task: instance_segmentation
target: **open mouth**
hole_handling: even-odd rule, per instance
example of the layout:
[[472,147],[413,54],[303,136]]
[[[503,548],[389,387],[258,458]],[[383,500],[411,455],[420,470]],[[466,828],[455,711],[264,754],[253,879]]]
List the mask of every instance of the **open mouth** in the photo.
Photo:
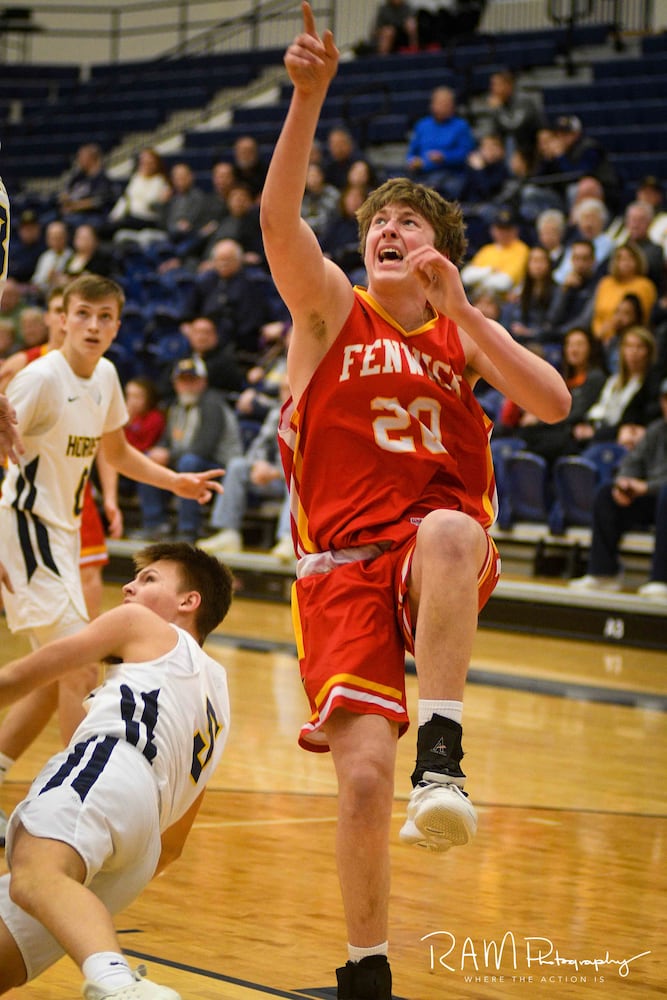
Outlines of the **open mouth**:
[[403,257],[399,250],[395,247],[384,247],[379,251],[378,258],[380,262],[402,261]]

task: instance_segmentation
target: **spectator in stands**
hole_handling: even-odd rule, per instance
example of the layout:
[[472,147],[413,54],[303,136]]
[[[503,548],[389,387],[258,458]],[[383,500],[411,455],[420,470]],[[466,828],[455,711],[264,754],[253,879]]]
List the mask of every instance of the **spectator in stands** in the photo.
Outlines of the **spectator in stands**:
[[105,222],[114,202],[114,186],[104,170],[102,151],[99,145],[92,143],[87,143],[78,148],[73,169],[58,196],[58,203],[61,220],[72,230],[84,223],[97,227]]
[[322,163],[326,183],[335,186],[340,192],[348,182],[348,174],[351,167],[359,157],[359,152],[353,136],[347,129],[340,127],[334,127],[327,133],[326,150],[322,158]]
[[626,331],[621,341],[618,373],[610,375],[606,380],[598,398],[587,412],[585,418],[574,426],[572,432],[574,438],[582,448],[593,442],[614,440],[627,447],[633,446],[643,433],[643,429],[655,416],[655,403],[657,396],[653,367],[656,353],[655,339],[649,329],[639,326]]
[[592,318],[594,297],[598,281],[596,270],[595,247],[591,240],[578,238],[571,244],[569,256],[570,267],[557,285],[548,315],[548,321],[552,336],[557,336],[573,326],[588,328]]
[[246,386],[240,394],[236,403],[236,411],[245,435],[250,427],[253,437],[259,430],[259,426],[280,395],[286,375],[287,365],[287,353],[292,326],[288,323],[276,322],[264,325],[262,337],[263,349],[257,364],[246,372]]
[[591,325],[593,332],[601,341],[606,342],[614,335],[613,315],[616,307],[623,297],[629,293],[635,293],[643,305],[643,323],[647,323],[652,309],[657,297],[656,287],[646,275],[646,263],[643,253],[631,240],[614,250],[610,258],[609,273],[599,280],[594,297]]
[[402,0],[385,0],[379,4],[376,16],[373,34],[376,51],[381,55],[387,55],[403,49],[409,49],[416,51],[418,47],[417,21],[415,11],[412,5]]
[[618,205],[620,196],[620,184],[618,176],[609,159],[607,152],[598,140],[584,133],[582,122],[578,117],[565,115],[557,118],[550,129],[549,158],[542,165],[543,173],[552,177],[551,184],[554,188],[566,197],[576,182],[583,176],[594,176],[601,184],[605,193],[605,203],[613,209]]
[[7,278],[5,286],[0,301],[0,319],[10,321],[14,329],[15,334],[18,338],[20,313],[26,308],[27,304],[22,288],[14,278]]
[[620,343],[625,332],[633,327],[644,325],[645,319],[643,306],[638,296],[633,293],[627,293],[618,303],[612,315],[611,322],[612,334],[604,343],[603,347],[607,370],[614,375],[619,369],[619,361]]
[[125,231],[137,233],[143,230],[162,235],[162,230],[159,229],[161,212],[171,194],[171,190],[165,166],[159,154],[153,148],[147,147],[140,151],[135,170],[132,173],[123,192],[108,216],[108,225],[102,230],[103,236],[113,232],[117,240],[126,236]]
[[663,186],[657,177],[650,175],[643,178],[639,183],[636,190],[636,200],[647,203],[653,208],[654,216],[648,234],[651,240],[662,247],[666,260],[667,258],[667,213],[665,209],[664,192]]
[[342,190],[349,186],[356,186],[365,189],[368,193],[379,185],[380,181],[377,169],[371,161],[363,157],[354,160],[351,164],[347,173],[345,182],[342,187]]
[[230,191],[237,183],[232,160],[218,160],[211,169],[211,190],[205,197],[202,213],[202,221],[186,254],[176,254],[161,263],[158,270],[162,273],[183,266],[194,270],[208,255],[209,250],[216,241],[215,235],[221,224],[230,214],[228,199]]
[[521,286],[525,276],[529,253],[529,246],[519,238],[518,220],[510,209],[501,209],[496,215],[491,228],[491,242],[482,246],[463,269],[460,275],[467,290],[475,290],[481,285],[490,290],[505,294]]
[[267,169],[267,165],[263,160],[260,154],[259,146],[256,139],[249,134],[236,139],[233,146],[233,163],[236,180],[248,186],[255,201],[259,199],[265,180]]
[[230,342],[222,343],[215,322],[207,316],[198,316],[183,325],[183,331],[189,343],[192,357],[200,359],[206,366],[209,386],[226,394],[240,392],[245,384],[244,373],[236,359],[234,345]]
[[[186,358],[178,361],[171,375],[176,397],[168,407],[165,433],[158,444],[147,453],[151,459],[178,472],[196,472],[227,466],[232,457],[241,453],[240,434],[235,414],[226,403],[222,394],[208,386],[206,367],[199,358]],[[146,484],[139,484],[137,490],[142,511],[143,531],[148,537],[165,536],[171,532],[168,520],[168,506],[171,494]],[[200,534],[202,508],[197,502],[179,498],[177,502],[177,538],[194,543]]]
[[358,225],[356,213],[367,197],[367,190],[361,186],[351,184],[346,187],[339,196],[337,210],[320,236],[320,243],[326,256],[332,259],[350,276],[364,266],[359,248]]
[[654,284],[659,294],[665,291],[665,259],[662,246],[651,239],[649,233],[655,214],[653,209],[646,201],[636,200],[626,207],[624,215],[624,228],[616,240],[617,245],[621,245],[629,240],[639,247],[645,257],[647,266],[646,275]]
[[647,427],[644,437],[622,458],[613,482],[601,485],[598,489],[594,501],[591,545],[586,576],[570,581],[569,586],[577,590],[620,590],[623,582],[622,567],[619,557],[619,547],[623,534],[633,528],[655,528],[655,539],[649,581],[639,588],[639,595],[667,605],[667,379],[659,386],[659,395],[661,415]]
[[574,427],[586,419],[586,414],[599,397],[606,380],[606,374],[599,344],[587,329],[573,328],[564,336],[561,371],[572,396],[571,410],[565,420],[552,424],[546,424],[527,412],[515,411],[514,435],[525,441],[528,450],[541,456],[551,464],[562,455],[579,452],[580,447],[572,433]]
[[143,453],[148,452],[161,438],[165,429],[165,416],[160,404],[157,387],[150,378],[143,376],[135,376],[127,382],[124,393],[128,414],[128,421],[123,428],[129,443]]
[[207,242],[205,250],[205,259],[202,265],[202,270],[210,266],[210,261],[217,245],[222,240],[233,240],[241,247],[244,263],[250,265],[264,265],[263,245],[259,220],[259,207],[248,184],[244,182],[235,181],[227,194],[227,213],[221,220]]
[[[158,442],[164,434],[166,422],[163,410],[160,406],[157,386],[150,378],[143,376],[135,376],[126,382],[124,394],[128,415],[128,420],[123,429],[129,443],[143,453],[149,452]],[[119,475],[118,486],[119,493],[124,497],[136,496],[137,491],[137,482]]]
[[236,177],[233,162],[229,159],[220,159],[215,162],[211,170],[211,191],[207,201],[207,221],[221,221],[229,212],[227,201],[229,193],[236,181]]
[[520,291],[513,294],[503,308],[500,321],[516,340],[522,343],[535,346],[550,339],[550,329],[548,323],[548,313],[556,288],[552,275],[552,266],[548,251],[543,247],[538,245],[530,248],[525,276]]
[[186,255],[176,255],[170,260],[164,261],[159,270],[163,272],[182,265],[195,268],[207,254],[207,248],[216,242],[215,235],[222,222],[230,215],[228,200],[230,192],[237,183],[232,160],[218,160],[213,166],[211,172],[211,193],[205,194],[201,217],[201,221]]
[[31,285],[41,301],[45,300],[51,288],[62,283],[66,267],[72,255],[73,251],[69,243],[69,235],[66,225],[58,220],[49,223],[46,229],[46,242],[47,248],[40,256],[31,279]]
[[574,241],[582,239],[589,240],[593,243],[598,274],[604,269],[607,261],[614,249],[614,242],[605,230],[609,216],[608,210],[605,204],[601,199],[593,198],[585,198],[574,205],[571,211],[571,217],[573,224],[573,229],[567,239],[566,249],[560,263],[553,274],[556,282],[561,283],[565,275],[571,271],[571,252]]
[[73,252],[65,266],[63,274],[63,279],[76,277],[84,271],[104,276],[113,276],[114,268],[114,261],[112,255],[102,246],[96,229],[88,223],[81,223],[75,230],[72,241]]
[[[8,358],[19,349],[16,340],[16,334],[13,323],[9,319],[0,319],[0,361],[4,362]],[[2,366],[0,363],[0,374],[2,371]]]
[[49,331],[45,319],[45,313],[41,308],[33,306],[28,306],[21,313],[19,320],[19,342],[22,348],[29,350],[30,349],[44,344],[48,341]]
[[16,233],[11,236],[11,251],[9,255],[7,276],[18,283],[24,291],[28,289],[39,258],[46,248],[42,233],[42,227],[37,213],[33,210],[26,210],[20,214]]
[[242,247],[234,240],[224,239],[214,245],[211,260],[212,266],[198,275],[186,314],[189,319],[205,315],[216,324],[221,344],[233,344],[237,361],[247,367],[256,361],[263,324],[284,317],[275,314],[273,304],[269,296],[268,280],[265,275],[252,271],[245,266]]
[[439,86],[432,91],[430,101],[430,113],[416,122],[407,148],[406,163],[409,174],[414,180],[427,184],[449,199],[459,199],[466,177],[466,162],[476,143],[471,127],[465,119],[457,114],[455,94],[450,87]]
[[539,103],[531,96],[518,90],[516,78],[513,72],[506,67],[491,74],[483,108],[478,112],[476,124],[480,135],[489,132],[501,135],[505,141],[508,158],[516,148],[521,150],[531,163],[534,157],[537,133],[545,125],[545,118]]
[[506,159],[505,145],[500,134],[485,134],[480,138],[478,146],[471,151],[467,158],[465,170],[465,177],[459,199],[464,203],[475,206],[490,202],[500,194],[510,175]]
[[[42,313],[39,309],[42,323],[46,326],[46,343],[48,349],[59,348],[62,344],[64,337],[61,318],[63,313],[63,287],[56,286],[49,293],[46,310]],[[33,350],[25,350],[19,345],[17,337],[16,346],[17,350],[0,365],[0,392],[4,392],[11,379],[30,362],[43,354],[45,350],[39,347]]]
[[[273,405],[266,415],[259,431],[244,455],[233,458],[226,467],[225,482],[225,491],[212,508],[210,522],[216,533],[198,543],[204,551],[215,555],[241,551],[243,547],[242,529],[243,519],[251,501],[274,500],[284,501],[276,532],[276,544],[272,552],[282,558],[294,558],[290,528],[288,494],[278,448],[278,426],[282,402]],[[283,403],[289,394],[286,377],[283,377],[281,393]]]
[[317,163],[310,163],[307,173],[306,184],[301,207],[301,216],[308,224],[319,239],[335,215],[338,208],[340,197],[340,190],[331,184],[326,183],[324,171],[321,165]]
[[190,166],[184,162],[178,162],[173,165],[170,172],[171,193],[167,201],[160,206],[159,228],[164,229],[178,256],[185,259],[198,245],[199,231],[206,221],[206,196],[203,190],[195,184],[195,176]]
[[538,243],[548,251],[553,271],[557,268],[561,261],[565,252],[564,242],[567,225],[566,218],[563,212],[558,209],[553,208],[545,210],[539,214],[535,222],[535,229]]

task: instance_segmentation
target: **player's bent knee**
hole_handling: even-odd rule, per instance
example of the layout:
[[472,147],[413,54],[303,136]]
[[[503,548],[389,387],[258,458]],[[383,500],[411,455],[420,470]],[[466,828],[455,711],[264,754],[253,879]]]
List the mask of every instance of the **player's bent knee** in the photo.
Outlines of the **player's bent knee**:
[[422,557],[426,556],[457,559],[474,555],[481,546],[486,544],[485,533],[480,524],[468,515],[460,511],[450,510],[436,510],[429,513],[422,522],[417,533],[417,543]]
[[9,887],[9,895],[12,902],[30,915],[34,916],[34,909],[40,893],[40,881],[39,874],[28,866],[16,865],[12,867],[12,875]]

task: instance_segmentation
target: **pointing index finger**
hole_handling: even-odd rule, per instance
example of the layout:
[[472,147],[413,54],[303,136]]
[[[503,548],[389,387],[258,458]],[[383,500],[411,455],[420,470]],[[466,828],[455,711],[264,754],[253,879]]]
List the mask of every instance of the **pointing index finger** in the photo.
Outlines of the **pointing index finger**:
[[302,4],[303,20],[304,32],[310,35],[317,37],[317,33],[315,25],[315,21],[312,9],[309,3],[304,1]]

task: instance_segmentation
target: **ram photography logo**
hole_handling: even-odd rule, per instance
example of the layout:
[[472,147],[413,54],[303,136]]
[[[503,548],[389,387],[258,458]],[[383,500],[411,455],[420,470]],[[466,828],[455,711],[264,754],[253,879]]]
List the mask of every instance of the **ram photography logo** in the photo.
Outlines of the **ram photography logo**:
[[599,949],[573,948],[557,943],[547,936],[523,935],[507,930],[494,937],[458,936],[447,930],[436,930],[423,935],[420,940],[429,969],[432,973],[450,977],[462,977],[466,983],[492,986],[496,984],[561,984],[568,983],[603,984],[617,978],[628,979],[641,965],[641,961],[652,952],[630,948],[618,954],[605,947]]

